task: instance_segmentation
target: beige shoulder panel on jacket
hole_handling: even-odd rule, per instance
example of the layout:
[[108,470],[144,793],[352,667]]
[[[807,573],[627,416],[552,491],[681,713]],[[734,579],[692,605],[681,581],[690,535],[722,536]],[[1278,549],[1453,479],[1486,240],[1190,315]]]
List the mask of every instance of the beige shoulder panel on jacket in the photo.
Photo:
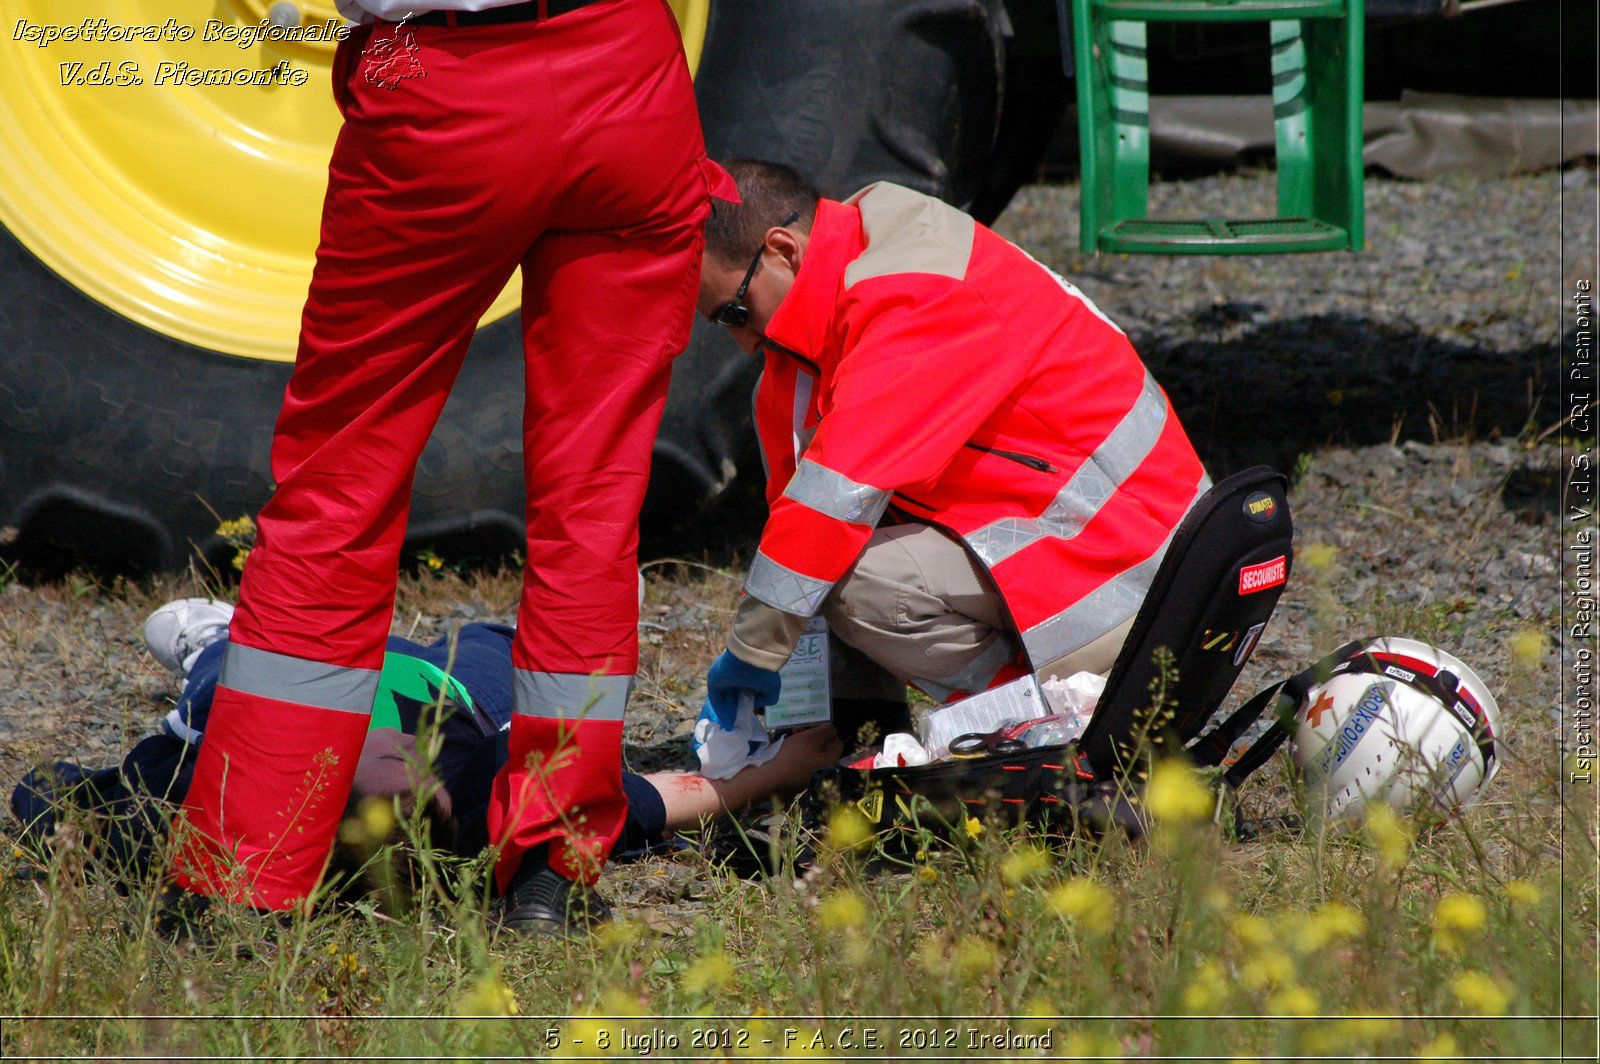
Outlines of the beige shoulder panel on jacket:
[[860,209],[867,249],[846,268],[844,279],[846,289],[870,278],[902,273],[934,274],[959,279],[965,277],[971,257],[976,224],[971,217],[939,200],[891,183],[879,182],[860,191],[844,202]]

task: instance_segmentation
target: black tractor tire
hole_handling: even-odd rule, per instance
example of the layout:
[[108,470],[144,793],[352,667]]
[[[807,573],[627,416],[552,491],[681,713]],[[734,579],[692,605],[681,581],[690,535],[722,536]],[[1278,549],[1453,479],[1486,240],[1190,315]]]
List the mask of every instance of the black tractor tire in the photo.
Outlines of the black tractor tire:
[[[892,181],[972,210],[981,196],[986,222],[1001,210],[1022,181],[1029,179],[1049,137],[1042,138],[1032,161],[1012,165],[1001,179],[992,174],[1005,100],[1008,20],[1002,0],[724,0],[713,5],[696,87],[709,153],[715,158],[753,157],[786,163],[813,181],[825,196],[842,198],[876,181]],[[648,546],[686,551],[715,550],[749,541],[764,515],[763,478],[751,422],[751,399],[760,363],[744,355],[720,329],[697,319],[692,340],[676,366],[645,523]],[[657,493],[656,485],[681,489]],[[669,531],[665,541],[649,534]]]
[[[114,572],[144,573],[182,568],[195,550],[226,573],[233,551],[215,532],[220,520],[254,515],[270,494],[269,451],[272,431],[291,367],[284,363],[232,356],[182,343],[138,325],[89,298],[40,263],[10,235],[0,229],[0,274],[8,294],[0,313],[0,550],[30,575],[47,577],[82,564]],[[479,330],[462,375],[418,466],[409,538],[469,552],[504,553],[521,546],[520,399],[506,384],[521,381],[519,325],[514,315]]]
[[1063,73],[1060,56],[1054,52],[1042,53],[1036,50],[1025,54],[1012,54],[1007,56],[1004,101],[993,157],[982,184],[967,210],[982,222],[990,223],[1001,214],[1021,186],[1037,181],[1054,138],[1075,95],[1072,81]]
[[983,187],[996,140],[1005,82],[1005,37],[1010,23],[999,0],[727,0],[713,6],[696,84],[710,153],[715,157],[756,157],[787,163],[814,181],[825,196],[843,197],[874,181],[886,179],[968,208]]
[[[269,444],[290,366],[197,348],[138,325],[90,298],[43,265],[10,234],[0,229],[0,277],[7,295],[0,307],[0,555],[39,577],[82,565],[133,573],[178,570],[197,552],[225,573],[233,549],[216,534],[219,521],[254,514],[270,495]],[[719,0],[712,7],[696,86],[712,156],[751,155],[788,162],[814,178],[825,195],[842,196],[876,180],[893,180],[966,207],[982,194],[997,201],[988,173],[1004,100],[1006,17],[1000,0]],[[408,542],[451,558],[502,557],[523,547],[520,328],[515,314],[481,329],[417,472]],[[689,346],[676,366],[643,518],[647,551],[697,550],[737,541],[759,522],[760,475],[749,417],[756,365],[715,328],[698,321]]]

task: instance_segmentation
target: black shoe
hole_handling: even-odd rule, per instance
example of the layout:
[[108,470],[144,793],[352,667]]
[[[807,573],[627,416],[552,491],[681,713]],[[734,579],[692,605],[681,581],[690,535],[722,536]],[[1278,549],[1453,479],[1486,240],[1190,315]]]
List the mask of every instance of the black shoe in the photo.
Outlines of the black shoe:
[[500,929],[521,935],[551,935],[579,937],[612,918],[611,908],[592,887],[566,878],[551,868],[540,853],[527,854],[512,881],[499,923]]
[[212,933],[210,917],[211,899],[170,884],[163,890],[155,918],[155,929],[159,935],[174,942],[186,941],[203,946],[209,944]]

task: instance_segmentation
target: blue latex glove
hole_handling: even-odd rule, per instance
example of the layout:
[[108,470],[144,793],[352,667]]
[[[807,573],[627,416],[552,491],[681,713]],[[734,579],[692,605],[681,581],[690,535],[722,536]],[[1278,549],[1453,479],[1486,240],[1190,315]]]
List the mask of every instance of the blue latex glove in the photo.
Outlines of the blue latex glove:
[[755,708],[762,709],[778,701],[781,684],[779,672],[750,665],[726,650],[714,661],[707,674],[708,697],[707,702],[720,728],[726,731],[732,730],[736,722],[741,692],[748,691],[753,694]]

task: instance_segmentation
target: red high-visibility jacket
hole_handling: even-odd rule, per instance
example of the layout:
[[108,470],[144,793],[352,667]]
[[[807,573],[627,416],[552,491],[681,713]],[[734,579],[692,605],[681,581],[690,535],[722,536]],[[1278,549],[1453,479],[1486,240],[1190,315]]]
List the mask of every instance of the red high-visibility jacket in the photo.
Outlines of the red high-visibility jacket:
[[881,182],[841,203],[821,200],[797,280],[768,325],[765,370],[756,396],[756,423],[768,469],[770,513],[728,647],[753,665],[776,669],[788,658],[800,629],[854,563],[886,509],[954,533],[995,580],[1033,668],[1039,671],[1127,621],[1137,612],[1177,524],[1210,482],[1171,406],[1123,334],[1078,289],[967,215],[933,198]]

